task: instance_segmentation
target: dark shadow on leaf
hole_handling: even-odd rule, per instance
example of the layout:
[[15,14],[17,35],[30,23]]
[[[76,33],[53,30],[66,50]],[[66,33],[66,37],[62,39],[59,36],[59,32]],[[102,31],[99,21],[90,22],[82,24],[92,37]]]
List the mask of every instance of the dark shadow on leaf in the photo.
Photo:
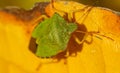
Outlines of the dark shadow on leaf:
[[[74,37],[72,36],[74,35],[81,41],[82,41],[85,35],[85,33],[73,32],[68,44],[68,45],[65,51],[62,52],[57,54],[57,55],[52,58],[59,60],[58,61],[62,60],[60,59],[65,59],[70,56],[75,57],[77,54],[77,52],[81,52],[82,50],[82,48],[83,44],[79,44],[76,42]],[[87,30],[85,26],[81,24],[82,25],[79,25],[77,30],[75,31],[82,31],[87,32]],[[69,54],[69,56],[66,56],[67,51]]]
[[36,52],[37,48],[36,39],[35,39],[31,37],[29,45],[29,50],[34,53]]

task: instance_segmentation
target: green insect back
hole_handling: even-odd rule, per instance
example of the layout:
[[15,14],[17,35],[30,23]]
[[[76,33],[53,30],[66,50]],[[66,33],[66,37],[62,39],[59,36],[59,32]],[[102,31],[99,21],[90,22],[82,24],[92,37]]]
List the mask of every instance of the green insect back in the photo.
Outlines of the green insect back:
[[59,14],[55,13],[52,17],[47,19],[43,21],[39,24],[37,26],[33,31],[32,33],[32,37],[36,39],[36,44],[38,45],[37,48],[36,55],[39,57],[50,57],[54,56],[63,51],[66,50],[67,45],[69,41],[72,31],[73,32],[77,29],[77,25],[73,23],[69,23],[64,20],[64,18],[62,18]]

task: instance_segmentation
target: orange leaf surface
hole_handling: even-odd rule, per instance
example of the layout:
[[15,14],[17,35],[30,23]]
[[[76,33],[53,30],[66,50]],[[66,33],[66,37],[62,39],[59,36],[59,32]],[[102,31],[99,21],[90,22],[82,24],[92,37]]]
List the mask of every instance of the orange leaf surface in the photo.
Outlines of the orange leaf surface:
[[[20,18],[8,13],[4,12],[5,11],[0,11],[0,73],[49,73],[47,72],[54,73],[120,73],[120,68],[119,70],[120,62],[120,57],[119,59],[120,53],[120,36],[119,38],[120,32],[120,17],[116,14],[112,12],[112,11],[97,7],[93,7],[89,12],[87,16],[86,17],[82,17],[85,11],[79,11],[75,13],[75,18],[77,23],[79,23],[79,29],[86,32],[99,32],[100,35],[96,34],[93,34],[93,36],[89,35],[83,43],[79,45],[75,42],[73,37],[71,38],[67,49],[69,49],[70,56],[66,58],[62,58],[59,62],[55,62],[54,63],[52,59],[46,59],[44,60],[35,56],[29,49],[29,45],[31,37],[31,33],[34,27],[30,25],[32,20],[26,21],[22,21]],[[78,9],[82,9],[86,6],[76,2],[71,1],[67,2],[63,1],[59,1],[54,3],[55,8],[67,12],[74,11]],[[46,12],[50,17],[55,12],[56,12],[49,4],[46,8]],[[76,35],[82,40],[84,36],[82,33],[73,33]],[[58,59],[62,57],[62,55],[58,55]],[[56,11],[62,15],[63,15],[63,13],[58,11]],[[36,69],[39,67],[38,71]],[[103,35],[105,36],[100,36]]]
[[[104,37],[94,34],[93,34],[92,38],[90,34],[86,39],[86,41],[92,41],[89,44],[84,42],[82,46],[78,48],[83,50],[80,52],[78,52],[78,54],[75,58],[73,57],[69,57],[68,60],[68,64],[70,69],[69,69],[71,73],[106,73],[119,73],[120,71],[119,69],[120,65],[120,57],[119,59],[120,53],[120,36],[119,38],[120,32],[120,17],[111,11],[109,10],[104,9],[97,7],[93,7],[89,12],[87,16],[88,17],[82,17],[85,11],[77,11],[75,14],[75,19],[78,24],[79,22],[80,28],[81,30],[84,29],[86,29],[87,32],[97,32],[99,31],[101,35],[103,35],[109,37],[109,38]],[[46,11],[49,16],[53,16],[51,15],[55,13],[53,12],[57,12],[63,15],[60,11],[64,11],[65,12],[70,13],[70,11],[75,11],[79,9],[82,9],[86,6],[75,2],[70,2],[66,3],[61,1],[61,2],[54,3],[54,7],[59,10],[56,11],[54,8],[53,9],[50,5],[46,7]],[[82,35],[81,33],[78,35]],[[112,39],[112,40],[110,39],[111,37]],[[74,44],[73,47],[75,47]],[[83,27],[80,26],[85,26]],[[72,48],[72,45],[71,46]]]
[[27,73],[34,72],[36,68],[39,64],[40,63],[37,57],[32,54],[28,49],[29,41],[30,43],[31,33],[32,28],[29,24],[29,22],[22,21],[21,19],[15,16],[14,15],[7,12],[1,10],[0,13],[0,73]]

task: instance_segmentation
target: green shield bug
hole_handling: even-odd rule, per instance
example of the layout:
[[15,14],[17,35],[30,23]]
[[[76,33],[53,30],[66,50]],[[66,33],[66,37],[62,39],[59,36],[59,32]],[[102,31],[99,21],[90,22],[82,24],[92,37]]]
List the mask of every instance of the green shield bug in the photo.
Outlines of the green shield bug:
[[[63,12],[65,14],[64,17],[60,16],[59,14],[55,12],[52,16],[52,17],[46,19],[39,23],[33,31],[32,36],[32,37],[36,39],[37,49],[35,52],[35,54],[39,57],[44,59],[45,58],[50,58],[54,59],[54,58],[58,60],[58,61],[64,58],[65,58],[65,61],[67,57],[70,56],[75,53],[75,56],[77,52],[81,50],[82,49],[79,49],[82,45],[85,40],[86,42],[86,37],[89,35],[93,36],[92,35],[94,34],[105,37],[111,39],[111,38],[105,36],[100,34],[101,33],[94,31],[96,32],[92,31],[88,32],[84,24],[82,26],[82,22],[81,21],[81,25],[76,22],[75,17],[75,13],[80,11],[82,10],[84,11],[82,16],[80,16],[80,20],[82,17],[83,21],[87,15],[88,13],[89,15],[89,13],[93,7],[92,6],[90,7],[91,6],[86,6],[85,9],[80,9],[73,11],[69,13],[60,10],[60,12]],[[59,9],[55,8],[53,3],[55,2],[53,1],[51,1],[52,6],[51,7],[55,9],[57,11],[59,11]],[[95,36],[100,39],[102,38]],[[67,4],[66,2],[65,0],[65,4]],[[71,41],[72,39],[72,43]],[[71,46],[72,44],[72,48]],[[45,16],[44,17],[45,19]],[[38,67],[39,69],[39,66]]]
[[[81,26],[76,23],[75,16],[74,16],[76,12],[84,11],[82,16],[83,17],[79,16],[84,20],[87,15],[88,13],[89,15],[89,13],[93,7],[94,6],[86,6],[84,9],[80,9],[73,11],[69,13],[60,10],[61,13],[62,11],[65,15],[64,14],[64,18],[57,13],[54,13],[52,17],[46,19],[36,26],[37,27],[33,30],[32,37],[36,39],[37,49],[35,53],[37,56],[42,58],[53,57],[63,52],[65,53],[63,56],[62,54],[63,58],[64,58],[66,53],[68,52],[69,54],[78,52],[73,50],[75,50],[74,48],[70,49],[72,47],[69,47],[68,44],[70,40],[70,37],[74,37],[71,39],[75,41],[73,42],[78,45],[81,45],[85,40],[88,35],[96,34],[102,36],[107,37],[103,35],[102,35],[98,32],[90,31],[92,32],[87,32],[85,28],[85,30],[81,30],[82,28]],[[56,9],[54,6],[54,1],[50,1],[53,3],[51,3],[51,7],[55,9],[57,11],[59,11],[59,9]],[[84,34],[82,36],[79,34],[78,33]],[[68,45],[69,48],[67,49],[66,49]],[[68,1],[65,1],[65,4],[67,4],[66,2]],[[86,27],[83,24],[84,28]],[[80,27],[81,29],[78,28]],[[109,38],[108,36],[107,38]],[[82,22],[81,23],[82,25]],[[75,46],[76,48],[76,45]]]
[[[82,11],[85,9],[79,9],[77,10],[69,13],[62,11],[59,12],[63,12],[64,14],[63,18],[62,16],[61,16],[56,12],[51,16],[53,17],[47,18],[45,17],[47,16],[42,16],[46,19],[44,21],[40,22],[40,25],[39,23],[33,31],[32,36],[32,37],[36,39],[37,49],[35,53],[37,56],[42,58],[53,57],[63,52],[65,52],[64,56],[63,54],[64,58],[66,53],[67,53],[67,50],[69,53],[69,49],[67,49],[68,45],[69,42],[71,37],[77,38],[77,36],[73,34],[74,32],[79,33],[78,31],[79,31],[78,27],[80,26],[76,23],[74,16],[74,13],[80,11],[80,10]],[[57,11],[59,11],[59,10],[54,7],[54,1],[52,0],[51,3],[52,8],[56,10]],[[78,45],[81,44],[84,40],[84,38],[82,42],[81,40],[81,43],[80,42],[80,40],[78,44]],[[91,6],[88,10],[88,13],[92,8]],[[77,43],[78,41],[77,39],[74,39]],[[88,6],[84,7],[86,8],[90,7]],[[67,3],[67,1],[64,2]],[[40,18],[42,18],[41,16]],[[84,14],[83,15],[84,17]]]
[[47,19],[43,21],[39,24],[38,25],[33,31],[32,36],[32,37],[36,39],[36,43],[38,44],[37,48],[36,55],[40,57],[50,57],[54,56],[59,53],[63,51],[65,51],[65,50],[67,47],[68,42],[70,38],[72,32],[73,32],[77,29],[77,25],[74,23],[69,23],[65,21],[63,17],[62,17],[57,13],[55,13],[52,17]]

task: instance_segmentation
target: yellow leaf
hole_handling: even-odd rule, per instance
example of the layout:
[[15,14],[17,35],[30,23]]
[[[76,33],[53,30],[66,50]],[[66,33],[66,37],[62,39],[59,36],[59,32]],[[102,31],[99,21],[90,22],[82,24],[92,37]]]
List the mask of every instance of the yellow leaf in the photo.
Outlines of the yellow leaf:
[[[84,14],[85,11],[84,10],[80,10],[84,8],[86,10],[90,7],[86,8],[84,7],[86,6],[75,2],[69,2],[61,1],[59,2],[54,3],[54,7],[56,8],[52,8],[51,5],[47,6],[46,9],[46,13],[50,16],[51,16],[56,12],[61,13],[59,14],[64,15],[62,11],[67,12],[65,13],[69,13],[72,11],[76,11],[75,14],[75,19],[78,24],[79,22],[79,29],[80,29],[85,32],[98,32],[98,30],[100,35],[98,35],[93,33],[93,36],[89,35],[85,40],[91,43],[83,42],[85,43],[81,44],[82,46],[83,47],[79,46],[77,49],[81,49],[81,51],[80,52],[76,51],[78,52],[76,57],[70,57],[67,59],[68,63],[68,68],[70,73],[106,73],[119,73],[120,71],[119,69],[120,65],[120,57],[119,59],[120,53],[120,41],[119,43],[120,37],[119,38],[120,32],[120,17],[111,10],[101,8],[97,7],[94,7],[90,10],[88,10],[88,15],[84,16],[83,15],[87,14],[87,12]],[[72,44],[74,43],[70,44],[70,47],[77,47]],[[79,37],[81,36],[82,38],[82,33],[79,33]],[[73,48],[68,48],[71,49]],[[72,42],[74,42],[73,40]],[[74,50],[71,51],[74,51],[75,49]],[[101,35],[103,36],[100,36]]]
[[4,12],[5,11],[0,11],[0,16],[1,14],[0,19],[0,62],[3,62],[3,64],[0,64],[0,67],[2,67],[5,69],[0,68],[0,71],[4,71],[3,70],[6,72],[0,72],[3,73],[29,73],[34,72],[37,67],[38,66],[40,62],[38,58],[33,54],[30,52],[28,48],[31,36],[30,35],[31,31],[28,35],[29,27],[25,25],[27,25],[28,24],[22,21],[18,18],[17,19],[14,15]]
[[[76,43],[74,37],[71,37],[70,41],[67,48],[70,56],[68,56],[65,59],[64,52],[56,56],[56,58],[60,59],[60,61],[56,61],[54,62],[55,59],[49,58],[51,59],[42,59],[35,56],[34,53],[30,52],[29,48],[29,44],[31,39],[31,33],[34,27],[35,26],[30,25],[32,21],[31,19],[31,22],[27,21],[28,22],[23,21],[19,18],[11,14],[7,13],[3,11],[0,11],[0,61],[0,73],[49,73],[47,72],[54,73],[120,73],[120,68],[119,70],[120,64],[120,57],[119,59],[120,53],[120,36],[119,38],[120,32],[120,17],[114,13],[112,11],[97,7],[93,7],[89,12],[88,10],[88,15],[84,17],[82,16],[86,14],[85,10],[75,12],[75,19],[78,24],[79,22],[79,28],[81,31],[88,32],[94,32],[96,33],[90,33],[94,36],[88,35],[85,39],[85,41],[81,44]],[[74,11],[84,9],[88,9],[83,7],[87,7],[86,6],[76,2],[70,1],[68,2],[64,1],[54,2],[54,6],[57,10],[58,8],[57,12],[61,14],[62,15],[64,15],[64,13],[58,11],[64,11],[68,13],[71,11]],[[56,12],[56,10],[53,9],[55,8],[51,8],[50,3],[46,8],[46,13],[50,16]],[[74,34],[81,40],[83,39],[85,35],[84,34],[79,32],[80,33],[75,32]]]

